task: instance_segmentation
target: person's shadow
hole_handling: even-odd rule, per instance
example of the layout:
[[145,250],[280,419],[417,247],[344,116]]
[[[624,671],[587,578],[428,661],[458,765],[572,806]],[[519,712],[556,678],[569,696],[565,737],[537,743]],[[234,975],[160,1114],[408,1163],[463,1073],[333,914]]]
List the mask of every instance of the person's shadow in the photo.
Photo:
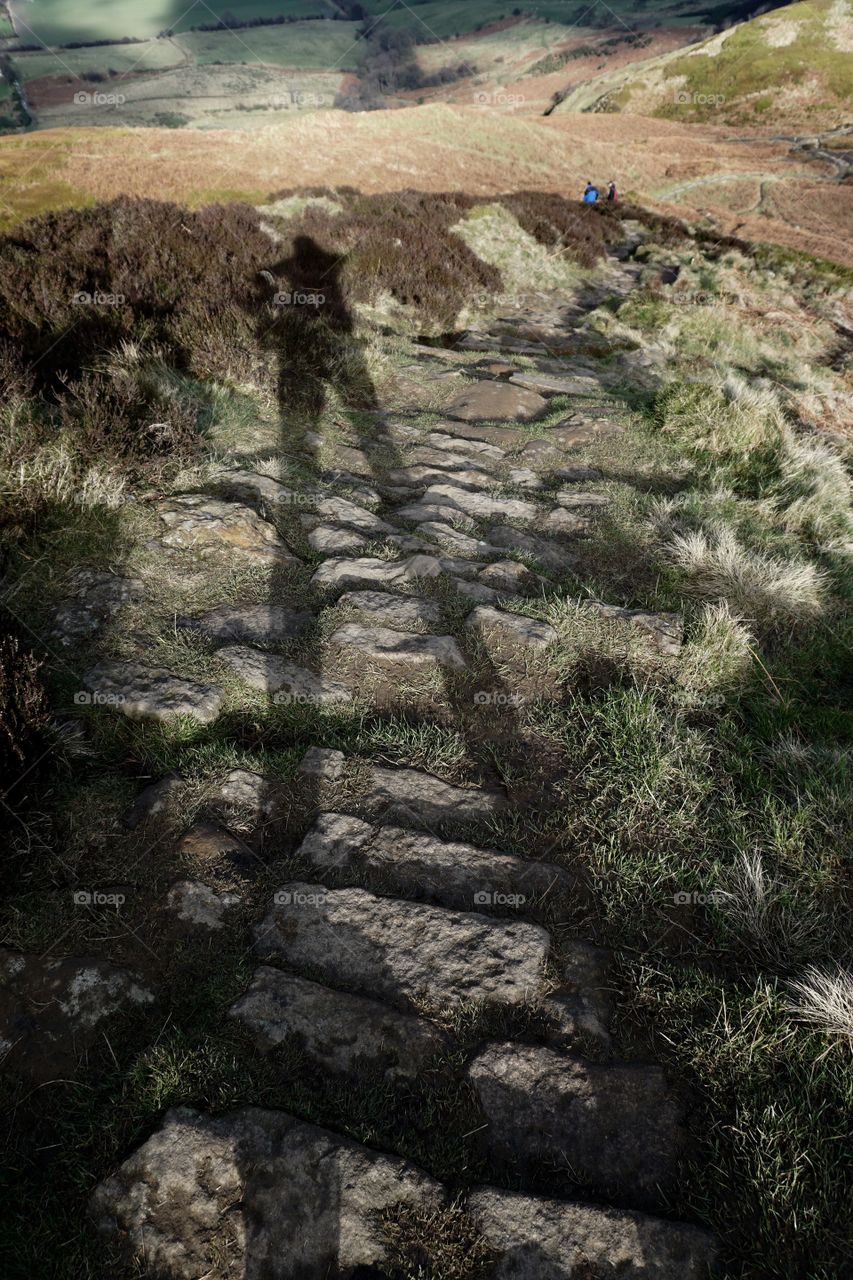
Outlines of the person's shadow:
[[262,349],[273,352],[277,362],[277,397],[284,444],[305,443],[305,437],[318,426],[328,406],[330,389],[334,391],[343,410],[376,411],[379,401],[361,347],[354,335],[354,322],[341,276],[342,258],[326,251],[308,235],[295,238],[292,255],[261,274],[266,288],[266,308],[259,335]]

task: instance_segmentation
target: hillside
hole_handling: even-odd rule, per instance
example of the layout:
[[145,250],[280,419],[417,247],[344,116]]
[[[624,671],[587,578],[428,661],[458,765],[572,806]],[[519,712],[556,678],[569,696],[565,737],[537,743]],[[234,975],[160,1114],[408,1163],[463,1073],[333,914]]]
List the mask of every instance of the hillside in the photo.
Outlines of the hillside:
[[244,1280],[531,1280],[708,1280],[796,1280],[845,1274],[853,1215],[844,1133],[853,1095],[853,928],[844,835],[849,806],[850,440],[849,270],[695,231],[636,206],[592,207],[537,192],[368,195],[349,189],[283,191],[264,205],[185,206],[132,197],[30,220],[0,240],[0,770],[4,779],[0,973],[3,1141],[9,1169],[0,1198],[0,1272],[10,1280]]
[[291,116],[285,125],[236,131],[113,129],[52,130],[0,142],[0,225],[8,226],[29,213],[121,195],[151,193],[196,205],[225,197],[264,202],[271,192],[288,186],[356,186],[369,193],[412,187],[431,192],[451,188],[487,195],[519,186],[578,196],[587,178],[616,179],[624,195],[631,192],[661,208],[756,241],[768,241],[849,264],[853,239],[853,188],[838,181],[837,165],[791,143],[757,135],[744,139],[721,127],[602,114],[556,114],[547,118],[510,114],[490,106],[462,107],[434,104],[405,111],[350,114],[332,110]]
[[826,129],[848,122],[853,88],[853,6],[849,0],[812,0],[808,3],[793,4],[732,27],[693,46],[594,77],[570,91],[558,110],[619,112],[739,126],[769,124],[775,128]]
[[567,75],[576,84],[614,68],[690,45],[720,22],[726,5],[706,11],[697,0],[634,7],[616,2],[605,10],[542,0],[511,9],[493,0],[423,0],[415,5],[359,4],[329,0],[243,0],[231,6],[188,6],[80,5],[73,11],[53,0],[13,5],[18,38],[0,38],[6,85],[15,92],[18,111],[3,123],[3,128],[109,125],[250,128],[281,121],[289,115],[344,105],[349,109],[398,108],[431,101],[486,104],[502,112],[544,113],[565,88]]

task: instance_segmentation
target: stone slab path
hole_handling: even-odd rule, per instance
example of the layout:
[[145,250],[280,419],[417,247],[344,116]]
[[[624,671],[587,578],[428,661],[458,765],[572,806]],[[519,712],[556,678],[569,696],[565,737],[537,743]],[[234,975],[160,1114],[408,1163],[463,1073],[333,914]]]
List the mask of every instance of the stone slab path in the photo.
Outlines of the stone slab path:
[[[222,1016],[265,1055],[296,1043],[315,1074],[357,1090],[365,1080],[412,1086],[432,1069],[449,1073],[478,1108],[477,1143],[497,1185],[451,1188],[407,1161],[276,1110],[245,1108],[215,1116],[177,1109],[95,1190],[90,1207],[95,1227],[172,1280],[386,1275],[381,1212],[403,1206],[429,1216],[456,1199],[492,1252],[497,1280],[699,1280],[713,1263],[716,1245],[708,1232],[664,1216],[685,1154],[684,1100],[655,1062],[613,1059],[607,955],[566,928],[589,889],[549,854],[502,850],[492,824],[514,812],[515,800],[483,756],[480,778],[454,784],[422,770],[361,759],[317,742],[288,782],[236,765],[210,791],[212,812],[189,827],[179,846],[190,872],[170,888],[168,905],[183,936],[227,932],[234,912],[250,912],[253,976]],[[541,303],[457,344],[470,355],[469,382],[426,429],[377,412],[374,433],[338,450],[345,484],[290,488],[237,458],[217,474],[211,492],[176,495],[156,502],[154,547],[171,565],[221,581],[233,571],[301,572],[297,588],[262,603],[221,598],[177,623],[209,645],[223,677],[213,681],[137,659],[101,657],[83,682],[106,716],[216,723],[232,687],[281,703],[382,712],[404,690],[440,699],[452,723],[480,725],[470,743],[488,738],[487,715],[506,707],[500,733],[513,737],[512,702],[531,680],[545,697],[559,630],[542,617],[541,601],[562,598],[579,548],[611,503],[601,470],[579,451],[625,432],[625,409],[575,331],[584,306]],[[75,1020],[79,1035],[95,1032],[112,1006],[155,999],[132,975],[90,967],[92,995],[74,997],[80,963],[32,974],[22,958],[5,958],[14,989],[7,1027],[51,989],[58,1019]],[[145,591],[145,584],[110,575],[77,576],[56,621],[65,642],[88,639]],[[298,800],[311,812],[293,841],[292,874],[256,898],[252,879],[271,854],[256,835]],[[681,620],[586,599],[582,606],[677,663]],[[182,794],[179,775],[147,787],[128,821],[144,825]],[[473,1045],[456,1039],[454,1018],[463,1011],[505,1019]],[[636,267],[616,262],[607,285],[586,306],[634,287]],[[535,1011],[537,1030],[512,1030],[519,1011]],[[286,531],[276,515],[299,503]],[[424,366],[438,354],[422,348]]]

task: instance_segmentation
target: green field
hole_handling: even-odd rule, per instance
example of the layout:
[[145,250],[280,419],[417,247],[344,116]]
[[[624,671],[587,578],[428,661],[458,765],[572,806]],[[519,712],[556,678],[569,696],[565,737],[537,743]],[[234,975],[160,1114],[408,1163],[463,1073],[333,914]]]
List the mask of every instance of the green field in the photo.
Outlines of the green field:
[[356,33],[357,24],[342,22],[327,23],[307,22],[270,27],[245,29],[234,32],[194,32],[181,35],[178,42],[199,65],[226,63],[262,64],[313,70],[341,67],[351,70],[357,61]]
[[89,73],[107,74],[111,70],[123,75],[133,71],[161,71],[180,65],[184,59],[178,46],[170,41],[164,40],[136,44],[68,50],[43,53],[27,53],[14,56],[14,64],[22,81],[27,82],[47,76],[73,75],[82,77]]
[[683,3],[666,4],[654,3],[639,12],[633,0],[615,0],[605,8],[574,0],[526,0],[521,4],[491,0],[429,0],[425,3],[410,3],[389,13],[389,0],[363,0],[363,7],[372,15],[386,15],[387,23],[399,26],[410,26],[424,39],[430,35],[445,39],[470,32],[479,26],[510,17],[517,8],[540,19],[573,27],[589,26],[591,18],[606,15],[612,19],[609,25],[619,27],[622,21],[629,23],[639,20],[661,19],[668,23],[694,15],[693,20],[706,6],[699,0],[687,0]]
[[59,45],[74,41],[119,40],[124,37],[149,38],[168,28],[183,31],[200,24],[206,24],[229,12],[246,19],[283,15],[291,17],[327,16],[335,10],[327,0],[199,0],[193,5],[186,0],[149,0],[144,6],[137,0],[110,0],[109,5],[86,0],[71,6],[67,0],[9,0],[20,38],[26,42]]

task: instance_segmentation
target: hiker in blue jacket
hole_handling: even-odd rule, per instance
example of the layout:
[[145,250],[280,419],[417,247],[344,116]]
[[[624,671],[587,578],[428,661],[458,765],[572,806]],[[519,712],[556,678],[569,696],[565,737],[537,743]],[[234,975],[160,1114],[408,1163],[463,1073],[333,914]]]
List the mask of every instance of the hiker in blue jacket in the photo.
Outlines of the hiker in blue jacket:
[[592,182],[588,181],[583,196],[583,202],[588,203],[594,203],[598,201],[599,197],[599,192],[597,187]]

